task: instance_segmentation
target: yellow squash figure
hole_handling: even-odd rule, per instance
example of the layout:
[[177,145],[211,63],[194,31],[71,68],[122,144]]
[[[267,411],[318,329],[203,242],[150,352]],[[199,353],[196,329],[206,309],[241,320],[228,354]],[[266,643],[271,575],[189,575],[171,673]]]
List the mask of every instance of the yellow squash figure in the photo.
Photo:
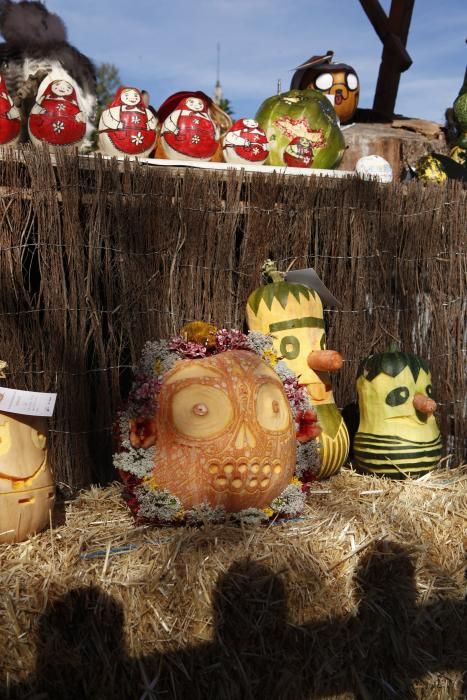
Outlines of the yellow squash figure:
[[270,283],[256,289],[248,298],[246,310],[247,323],[250,330],[271,334],[274,338],[274,347],[277,352],[298,377],[300,383],[306,385],[311,402],[316,411],[321,432],[318,439],[320,446],[320,467],[317,477],[322,480],[338,472],[345,462],[349,451],[349,436],[343,419],[336,406],[332,392],[330,373],[341,369],[343,360],[339,353],[326,349],[325,325],[323,315],[323,304],[317,291],[304,284],[285,281],[283,273],[278,271],[274,263],[266,261],[262,272]]
[[442,446],[440,432],[433,414],[436,409],[436,403],[431,397],[432,393],[431,376],[427,365],[421,358],[391,348],[388,352],[372,355],[363,361],[358,373],[357,386],[360,421],[353,445],[354,463],[363,471],[398,479],[408,476],[421,476],[434,468],[441,458]]

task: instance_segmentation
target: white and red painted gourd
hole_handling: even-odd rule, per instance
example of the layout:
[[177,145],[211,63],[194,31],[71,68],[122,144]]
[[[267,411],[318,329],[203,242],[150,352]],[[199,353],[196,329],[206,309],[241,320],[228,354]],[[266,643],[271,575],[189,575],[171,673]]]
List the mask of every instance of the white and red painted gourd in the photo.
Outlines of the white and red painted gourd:
[[46,419],[9,413],[0,412],[0,543],[21,541],[46,527],[49,523],[50,513],[53,508],[55,497],[53,478],[47,459],[47,426]]
[[158,110],[158,114],[161,125],[161,146],[166,156],[173,160],[210,160],[214,155],[219,145],[220,131],[218,126],[214,121],[211,109],[212,101],[208,96],[201,92],[180,92],[168,98]]
[[0,73],[0,145],[7,146],[13,146],[19,141],[21,128],[21,121],[19,111],[14,105],[9,94],[5,81]]
[[28,123],[29,136],[34,145],[48,144],[52,149],[71,147],[79,147],[85,139],[86,133],[86,116],[78,100],[78,88],[68,76],[66,80],[61,78],[54,79],[54,74],[50,73],[40,84],[35,103],[29,116]]
[[269,150],[269,144],[266,134],[256,121],[252,119],[241,119],[236,121],[227,133],[223,140],[223,155],[226,162],[238,164],[262,164],[268,156]]
[[124,155],[146,157],[155,149],[156,143],[158,122],[155,116],[146,106],[142,92],[135,87],[120,87],[111,104],[103,111],[99,123],[99,134],[98,141],[100,150],[110,156],[120,156]]

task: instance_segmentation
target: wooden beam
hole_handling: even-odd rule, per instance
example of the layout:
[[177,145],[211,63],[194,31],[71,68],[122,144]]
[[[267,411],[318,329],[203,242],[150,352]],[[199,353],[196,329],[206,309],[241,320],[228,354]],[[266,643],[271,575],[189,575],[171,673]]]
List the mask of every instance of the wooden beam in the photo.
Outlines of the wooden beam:
[[409,68],[412,62],[406,48],[411,19],[415,0],[392,0],[389,17],[387,17],[378,0],[360,0],[361,5],[368,17],[383,44],[383,50],[373,106],[373,110],[383,117],[391,119],[394,113],[400,79],[400,74]]

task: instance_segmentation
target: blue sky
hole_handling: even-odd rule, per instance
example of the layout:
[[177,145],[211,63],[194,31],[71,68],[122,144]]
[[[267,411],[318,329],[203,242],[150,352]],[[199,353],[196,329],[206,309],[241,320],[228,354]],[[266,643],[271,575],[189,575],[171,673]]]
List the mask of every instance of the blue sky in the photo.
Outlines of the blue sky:
[[[360,107],[371,107],[380,62],[382,46],[357,0],[124,0],[46,0],[47,9],[60,15],[67,25],[70,42],[97,63],[108,62],[118,66],[123,83],[148,90],[156,108],[171,94],[180,90],[200,90],[212,95],[216,78],[216,44],[221,43],[221,81],[225,96],[231,101],[236,117],[252,117],[263,100],[277,91],[277,80],[281,78],[283,91],[289,86],[293,68],[312,55],[334,50],[334,59],[351,64],[358,73],[361,83]],[[407,49],[413,60],[413,66],[401,76],[396,111],[407,116],[424,118],[443,123],[445,108],[453,103],[461,85],[467,60],[467,0],[416,0]],[[381,3],[387,11],[391,1],[385,0]]]

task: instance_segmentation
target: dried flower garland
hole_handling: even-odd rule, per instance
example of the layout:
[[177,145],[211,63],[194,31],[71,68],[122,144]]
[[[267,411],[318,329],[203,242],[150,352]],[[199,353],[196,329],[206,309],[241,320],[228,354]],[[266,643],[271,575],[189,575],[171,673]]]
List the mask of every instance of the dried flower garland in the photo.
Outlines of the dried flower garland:
[[[138,520],[162,524],[220,522],[229,519],[247,524],[260,524],[276,518],[292,518],[302,513],[309,485],[319,468],[319,456],[316,438],[317,432],[316,417],[304,386],[300,385],[297,377],[275,352],[272,337],[252,330],[246,335],[238,330],[218,329],[204,322],[193,322],[182,329],[179,335],[168,340],[150,341],[145,344],[139,365],[136,370],[126,409],[119,414],[116,430],[119,449],[114,456],[114,465],[124,481],[126,501]],[[295,475],[284,490],[267,508],[259,509],[251,507],[235,513],[227,513],[223,507],[202,503],[186,511],[177,496],[157,485],[156,451],[154,423],[163,376],[181,359],[203,358],[231,350],[247,350],[260,356],[277,374],[281,380],[290,405],[297,432],[297,457]]]

